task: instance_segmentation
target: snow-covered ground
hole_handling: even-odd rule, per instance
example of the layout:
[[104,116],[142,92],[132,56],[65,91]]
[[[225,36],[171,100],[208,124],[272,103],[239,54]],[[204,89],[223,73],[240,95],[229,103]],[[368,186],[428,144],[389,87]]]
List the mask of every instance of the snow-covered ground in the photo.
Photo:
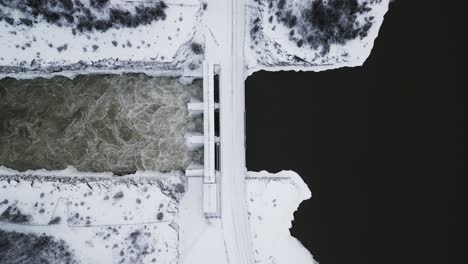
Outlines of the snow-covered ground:
[[[0,73],[0,79],[2,75],[22,77],[53,74],[59,72],[63,75],[90,72],[126,72],[130,71],[147,72],[151,74],[178,75],[183,74],[200,76],[200,67],[203,56],[203,38],[198,32],[203,8],[200,0],[164,0],[163,15],[147,18],[152,15],[151,10],[146,12],[144,18],[141,10],[157,6],[161,1],[137,1],[109,0],[101,8],[93,7],[92,0],[82,0],[83,6],[78,6],[71,1],[58,1],[72,3],[71,11],[59,4],[53,7],[49,4],[51,12],[58,12],[59,21],[52,20],[44,15],[32,16],[29,5],[22,9],[16,5],[22,1],[6,0],[0,2]],[[111,25],[101,30],[100,24],[89,29],[79,27],[84,23],[96,23],[102,21]],[[62,13],[73,17],[70,23]],[[128,11],[128,16],[119,15]],[[82,23],[81,17],[88,19]]]
[[[0,17],[0,76],[13,76],[21,78],[37,76],[48,76],[52,74],[70,75],[89,72],[145,72],[152,75],[174,75],[201,76],[201,63],[203,59],[205,38],[213,38],[216,25],[206,25],[203,16],[211,11],[216,13],[202,0],[164,0],[164,15],[153,19],[143,19],[146,23],[133,22],[128,25],[111,16],[111,9],[126,11],[141,21],[136,8],[151,7],[163,1],[137,1],[107,0],[103,8],[98,9],[89,4],[93,1],[81,0],[95,21],[113,22],[112,27],[104,26],[105,30],[93,26],[88,30],[79,27],[83,11],[68,12],[74,16],[74,22],[70,23],[64,18],[60,18],[59,22],[53,22],[41,15],[34,17],[11,4],[2,6]],[[274,71],[281,70],[309,70],[318,71],[342,67],[362,65],[371,51],[389,4],[389,0],[351,0],[347,1],[329,0],[246,0],[245,56],[246,76],[261,69]],[[2,2],[22,2],[10,0]],[[220,40],[213,40],[219,45]],[[25,18],[30,22],[23,22]]]
[[[37,172],[43,176],[32,176],[25,173],[19,173],[0,167],[0,229],[4,231],[26,233],[51,236],[64,241],[79,263],[177,263],[179,252],[179,236],[178,225],[174,220],[178,211],[178,203],[186,187],[181,175],[160,174],[150,172],[118,178],[97,174],[80,177],[80,173],[72,170],[49,172]],[[0,262],[7,263],[17,261],[14,259],[3,259],[0,254]],[[1,241],[10,247],[15,245],[15,241]]]
[[[41,9],[41,13],[17,3],[27,3],[19,0],[0,0],[0,77],[30,78],[40,76],[100,73],[144,72],[153,75],[186,76],[201,76],[201,65],[203,58],[220,65],[229,73],[220,81],[225,96],[221,109],[237,109],[221,122],[233,137],[222,138],[234,161],[223,160],[225,169],[234,163],[233,170],[225,175],[239,186],[229,186],[229,180],[223,183],[230,193],[231,209],[224,219],[206,218],[203,212],[202,178],[186,178],[176,173],[164,174],[148,171],[139,171],[121,178],[112,178],[110,173],[81,173],[72,168],[61,171],[27,171],[23,173],[0,167],[0,230],[9,232],[8,237],[19,237],[12,231],[36,235],[29,240],[46,239],[43,235],[56,237],[52,244],[59,244],[82,263],[214,263],[218,264],[229,263],[229,255],[235,259],[250,259],[250,244],[253,248],[255,261],[264,264],[315,263],[311,255],[289,232],[294,212],[302,201],[311,198],[310,190],[296,173],[287,171],[276,174],[249,172],[245,179],[245,197],[242,196],[244,178],[242,173],[235,173],[243,170],[243,147],[234,142],[243,142],[243,78],[258,70],[303,70],[318,71],[348,66],[360,66],[369,55],[388,6],[388,0],[247,0],[245,34],[229,34],[237,30],[227,27],[229,23],[240,25],[238,13],[218,13],[217,8],[230,10],[232,1],[175,0],[155,1],[83,0],[84,6],[74,6],[76,2],[58,0],[56,5]],[[246,212],[237,199],[245,199],[250,227],[236,223]],[[244,37],[244,57],[235,55],[241,45]],[[205,38],[210,47],[205,58]],[[69,11],[63,8],[71,3],[72,7]],[[0,262],[5,262],[0,254]]]
[[[214,263],[219,264],[228,263],[224,241],[222,224],[219,218],[206,219],[203,213],[202,178],[198,177],[183,178],[179,175],[144,172],[117,178],[105,173],[81,173],[71,168],[61,171],[33,171],[37,176],[31,176],[32,171],[21,173],[0,167],[0,222],[0,230],[19,233],[51,236],[58,240],[63,240],[74,258],[80,263],[150,263],[154,259],[159,263]],[[311,198],[310,190],[296,173],[289,171],[272,174],[264,172],[249,172],[246,179],[248,208],[256,263],[274,264],[309,264],[314,263],[312,256],[289,232],[294,212],[302,201]]]
[[294,0],[247,0],[247,29],[245,33],[245,44],[246,76],[260,70],[276,71],[283,70],[319,71],[343,67],[358,66],[362,65],[369,55],[371,51],[389,4],[388,0]]
[[294,218],[294,213],[297,209],[302,201],[307,200],[311,198],[311,192],[307,186],[298,174],[292,171],[284,171],[274,174],[263,171],[261,172],[249,172],[247,179],[247,192],[246,196],[248,205],[248,211],[255,254],[256,263],[267,264],[286,264],[290,263],[301,264],[311,264],[316,263],[311,255],[308,251],[296,238],[292,237],[289,231],[292,225]]
[[[310,253],[302,246],[300,242],[290,235],[289,229],[294,218],[293,214],[301,202],[311,197],[311,192],[298,174],[291,171],[284,171],[274,174],[264,171],[260,172],[248,172],[246,179],[246,199],[248,207],[248,212],[256,263],[267,264],[312,264],[316,263]],[[224,244],[222,223],[219,218],[206,219],[202,213],[202,178],[188,178],[188,191],[183,197],[179,206],[179,214],[178,221],[180,228],[180,235],[181,263],[189,264],[194,263],[206,263],[229,264]]]

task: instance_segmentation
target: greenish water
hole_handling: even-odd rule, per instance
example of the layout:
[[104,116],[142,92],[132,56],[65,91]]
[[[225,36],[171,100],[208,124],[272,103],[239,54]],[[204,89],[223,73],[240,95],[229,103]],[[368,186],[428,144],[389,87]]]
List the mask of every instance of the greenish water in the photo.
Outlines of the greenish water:
[[24,80],[6,79],[0,80],[0,165],[22,171],[29,169],[63,169],[70,165],[81,171],[112,171],[118,174],[131,172],[137,170],[153,170],[164,171],[185,169],[192,160],[198,161],[202,160],[201,151],[192,152],[186,147],[184,135],[189,132],[202,132],[202,118],[194,119],[188,116],[187,103],[191,97],[201,99],[202,93],[201,82],[186,86],[179,84],[176,79],[167,77],[150,77],[141,74],[121,75],[93,75],[79,76],[72,80],[62,77],[47,79]]

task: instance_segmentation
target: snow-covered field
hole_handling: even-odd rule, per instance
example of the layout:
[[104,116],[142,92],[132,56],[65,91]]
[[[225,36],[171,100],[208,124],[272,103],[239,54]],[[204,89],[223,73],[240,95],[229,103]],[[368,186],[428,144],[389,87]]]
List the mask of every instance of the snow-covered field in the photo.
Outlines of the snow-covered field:
[[[0,230],[28,234],[51,236],[58,241],[63,240],[68,251],[77,263],[152,263],[153,258],[158,263],[214,263],[219,264],[228,263],[223,240],[223,229],[219,218],[205,219],[202,208],[202,178],[194,177],[185,179],[179,175],[148,172],[116,178],[104,173],[81,173],[70,169],[62,171],[35,171],[36,176],[31,176],[29,172],[21,173],[0,167],[0,226]],[[302,201],[311,198],[310,190],[295,172],[285,171],[276,174],[249,172],[246,179],[247,189],[247,201],[256,259],[257,263],[280,264],[294,263],[299,264],[314,263],[312,257],[302,245],[288,233],[294,212]],[[9,262],[0,254],[0,261]]]
[[[42,172],[42,176],[34,176],[14,172],[3,168],[0,172],[0,230],[51,236],[64,241],[79,263],[178,263],[179,231],[174,219],[178,211],[178,203],[186,187],[181,175],[160,174],[151,172],[118,178],[97,174],[91,174],[84,177],[76,177],[79,173],[72,171]],[[7,260],[0,254],[0,263],[8,263],[16,261],[11,255]],[[6,243],[7,248],[15,245],[15,241],[6,241],[2,238],[2,243]]]
[[[93,0],[76,1],[83,4],[79,7],[75,1],[60,0],[55,6],[50,5],[55,1],[37,1],[48,3],[44,6],[50,9],[34,16],[30,6],[26,5],[27,1],[11,0],[0,1],[0,76],[13,76],[22,77],[53,74],[59,72],[63,74],[72,74],[88,72],[126,72],[130,71],[147,72],[151,74],[180,75],[199,75],[200,67],[203,56],[203,38],[198,32],[203,9],[200,0],[164,0],[164,7],[156,11],[149,9],[160,7],[162,1],[126,1],[120,0],[98,1],[104,3],[102,7],[92,6]],[[65,7],[61,2],[67,3],[73,7]],[[50,14],[58,16],[58,18],[49,18]]]
[[247,0],[247,27],[245,41],[246,76],[263,69],[268,71],[291,70],[318,71],[350,66],[361,66],[369,55],[371,51],[389,4],[389,0],[350,0],[346,1],[330,0]]

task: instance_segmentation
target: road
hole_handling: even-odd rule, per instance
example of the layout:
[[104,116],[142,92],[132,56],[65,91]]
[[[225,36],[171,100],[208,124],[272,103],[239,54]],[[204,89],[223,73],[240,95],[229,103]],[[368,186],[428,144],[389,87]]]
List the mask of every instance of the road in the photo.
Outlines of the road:
[[220,124],[221,166],[221,218],[227,255],[230,264],[251,264],[255,263],[245,196],[245,176],[246,172],[245,157],[245,98],[244,75],[244,50],[245,0],[209,0],[208,2],[205,24],[210,33],[205,36],[212,35],[213,39],[207,37],[206,46],[206,60],[220,65]]

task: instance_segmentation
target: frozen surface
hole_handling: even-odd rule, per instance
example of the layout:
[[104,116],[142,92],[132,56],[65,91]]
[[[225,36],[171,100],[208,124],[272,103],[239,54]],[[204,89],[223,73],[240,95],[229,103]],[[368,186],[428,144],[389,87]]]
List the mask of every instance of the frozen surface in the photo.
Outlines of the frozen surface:
[[[5,246],[0,251],[0,263],[16,263],[21,255],[21,250],[11,250],[11,247],[23,247],[28,244],[17,233],[31,234],[31,240],[37,236],[55,241],[49,245],[36,248],[36,244],[29,244],[33,253],[36,249],[39,256],[43,255],[53,257],[45,263],[53,263],[60,257],[58,264],[68,262],[91,263],[177,263],[179,251],[179,231],[174,219],[178,211],[178,203],[185,189],[185,185],[180,176],[167,174],[134,175],[130,177],[112,178],[102,176],[81,178],[65,176],[29,176],[21,173],[15,176],[11,175],[0,176],[0,229],[3,234],[0,241]],[[62,247],[61,253],[70,252],[65,256],[57,256],[45,253],[57,251],[57,247]],[[38,257],[30,252],[29,258]],[[57,172],[56,174],[67,174],[67,172]],[[3,169],[1,174],[9,173]]]
[[112,0],[95,2],[105,2],[102,6],[93,5],[91,0],[71,1],[67,0],[55,1],[32,1],[40,7],[35,11],[27,1],[17,0],[2,0],[0,4],[0,74],[26,76],[30,74],[52,74],[56,72],[114,71],[146,71],[154,73],[158,71],[185,72],[189,75],[198,71],[203,55],[196,45],[204,44],[198,35],[199,21],[203,11],[199,0],[138,1],[130,1]]
[[38,169],[43,168],[51,170],[64,169],[70,165],[81,171],[112,171],[119,175],[138,170],[157,170],[161,171],[184,170],[192,161],[201,162],[202,151],[188,149],[185,139],[188,133],[202,132],[202,119],[189,116],[186,104],[193,99],[201,100],[202,87],[199,81],[187,86],[179,83],[176,78],[162,77],[151,77],[141,74],[128,75],[95,75],[79,76],[72,80],[64,77],[55,77],[49,80],[45,79],[24,80],[6,79],[0,81],[0,164],[18,170]]
[[246,76],[263,69],[271,71],[286,70],[307,70],[318,71],[349,66],[361,66],[369,55],[371,51],[389,4],[389,0],[257,0],[247,0],[247,27],[245,41]]

